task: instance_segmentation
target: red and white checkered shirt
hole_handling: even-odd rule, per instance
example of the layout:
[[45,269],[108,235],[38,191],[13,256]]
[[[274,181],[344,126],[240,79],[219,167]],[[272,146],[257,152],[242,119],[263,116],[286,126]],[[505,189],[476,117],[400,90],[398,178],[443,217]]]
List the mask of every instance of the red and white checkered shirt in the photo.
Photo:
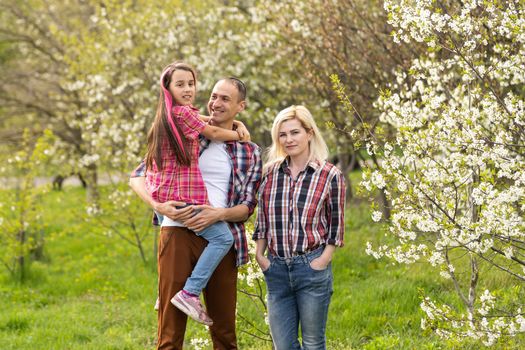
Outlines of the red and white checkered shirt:
[[199,205],[208,203],[208,197],[206,187],[204,182],[198,165],[199,149],[198,137],[204,128],[206,124],[200,119],[198,109],[191,106],[174,106],[172,113],[174,123],[179,126],[189,143],[188,147],[191,159],[190,166],[182,166],[176,161],[175,152],[171,147],[167,139],[162,140],[161,147],[161,155],[163,163],[163,168],[160,172],[155,163],[152,169],[148,169],[146,173],[146,188],[156,202],[165,202],[171,200],[179,201],[191,204]]
[[346,189],[342,172],[329,162],[310,162],[297,178],[293,179],[286,159],[273,165],[263,177],[258,194],[258,214],[253,239],[267,239],[269,251],[274,255],[282,257],[290,257],[297,253],[303,253],[316,248],[324,244],[343,246],[344,224],[345,193]]

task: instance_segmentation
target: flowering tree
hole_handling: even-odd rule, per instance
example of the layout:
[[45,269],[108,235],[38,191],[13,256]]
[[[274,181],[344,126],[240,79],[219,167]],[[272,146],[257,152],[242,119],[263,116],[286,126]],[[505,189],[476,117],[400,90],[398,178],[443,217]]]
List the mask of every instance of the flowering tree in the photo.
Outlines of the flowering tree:
[[[523,283],[525,279],[525,108],[524,104],[525,60],[525,4],[521,1],[421,1],[387,0],[384,5],[389,14],[389,21],[394,27],[394,41],[405,44],[426,43],[427,53],[414,60],[408,74],[399,71],[397,79],[378,101],[382,121],[396,128],[395,144],[386,144],[383,149],[372,143],[370,150],[383,153],[382,170],[365,172],[363,185],[369,189],[385,189],[392,202],[392,216],[387,230],[396,242],[375,247],[369,243],[367,252],[377,258],[385,256],[406,264],[424,261],[439,269],[442,277],[449,280],[456,290],[460,304],[445,304],[428,296],[420,303],[425,315],[421,327],[434,330],[441,336],[454,339],[475,338],[487,345],[493,345],[499,338],[525,332],[524,296]],[[381,219],[381,214],[376,212],[372,217],[377,221]]]
[[42,257],[45,239],[43,231],[45,226],[42,216],[42,206],[41,201],[42,195],[46,192],[46,188],[34,186],[34,178],[39,171],[49,161],[50,145],[53,141],[53,135],[47,131],[33,143],[31,133],[26,129],[23,136],[23,148],[2,160],[4,164],[0,169],[0,174],[4,180],[13,179],[8,185],[12,190],[1,193],[2,199],[0,203],[0,244],[2,248],[0,252],[0,264],[8,270],[12,277],[17,277],[20,281],[24,281],[32,259],[37,259]]
[[77,159],[86,154],[83,144],[80,123],[82,116],[77,112],[80,101],[75,93],[68,91],[60,77],[67,68],[67,63],[64,57],[65,50],[55,38],[56,32],[74,32],[79,23],[78,19],[90,12],[84,3],[73,7],[68,4],[47,6],[47,2],[35,1],[22,2],[4,1],[0,5],[2,10],[0,30],[1,40],[10,44],[11,55],[0,65],[3,82],[0,91],[3,108],[2,114],[6,117],[12,116],[14,122],[9,126],[14,134],[22,135],[15,130],[27,127],[36,133],[48,127],[59,137],[57,141],[68,154],[62,165],[68,172],[72,169],[79,169]]

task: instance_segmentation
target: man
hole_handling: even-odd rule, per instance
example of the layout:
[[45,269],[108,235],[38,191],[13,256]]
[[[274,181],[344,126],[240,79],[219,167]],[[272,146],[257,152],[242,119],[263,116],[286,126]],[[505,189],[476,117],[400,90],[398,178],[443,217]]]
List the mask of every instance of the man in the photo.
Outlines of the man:
[[[253,212],[256,205],[256,195],[262,173],[262,165],[259,147],[253,143],[228,142],[222,143],[212,142],[201,137],[200,146],[199,166],[208,191],[209,202],[214,206],[203,205],[176,209],[185,203],[171,201],[160,203],[154,201],[145,188],[145,168],[142,163],[135,171],[130,179],[130,186],[140,197],[158,213],[166,217],[168,222],[172,222],[176,226],[165,226],[164,220],[159,240],[158,266],[159,274],[158,349],[182,349],[187,319],[186,315],[170,303],[170,299],[182,288],[207,243],[203,238],[197,236],[193,231],[199,231],[218,221],[228,222],[235,241],[234,246],[217,267],[203,292],[208,314],[214,322],[210,328],[214,349],[237,349],[235,326],[237,267],[248,262],[248,251],[244,223]],[[218,81],[214,87],[208,103],[208,109],[213,125],[232,130],[234,120],[237,114],[245,109],[246,88],[243,82],[236,78],[226,78]]]

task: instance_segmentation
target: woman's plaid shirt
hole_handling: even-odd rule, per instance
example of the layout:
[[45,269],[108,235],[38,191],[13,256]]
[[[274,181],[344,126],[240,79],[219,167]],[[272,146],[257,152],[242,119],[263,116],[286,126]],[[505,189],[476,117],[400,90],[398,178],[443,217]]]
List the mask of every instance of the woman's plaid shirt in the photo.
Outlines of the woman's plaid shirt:
[[253,239],[267,239],[270,253],[281,257],[289,257],[312,250],[324,244],[343,246],[345,194],[346,188],[342,174],[333,164],[326,162],[310,162],[294,181],[291,175],[287,159],[270,167],[262,181],[258,197],[258,213]]

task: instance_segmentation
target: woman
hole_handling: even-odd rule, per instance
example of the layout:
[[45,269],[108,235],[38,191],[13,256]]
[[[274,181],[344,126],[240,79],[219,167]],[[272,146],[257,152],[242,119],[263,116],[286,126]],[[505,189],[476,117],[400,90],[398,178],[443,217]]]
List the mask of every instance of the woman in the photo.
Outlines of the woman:
[[[337,246],[343,246],[345,184],[341,172],[332,164],[326,161],[328,154],[327,147],[309,111],[303,106],[291,106],[281,111],[275,119],[272,129],[272,141],[259,193],[259,207],[255,231],[253,237],[256,242],[256,259],[264,274],[267,286],[270,329],[276,350],[301,349],[326,349],[325,333],[328,309],[332,292],[331,258]],[[302,348],[298,338],[299,324],[302,332]],[[268,258],[263,255],[268,247]]]

